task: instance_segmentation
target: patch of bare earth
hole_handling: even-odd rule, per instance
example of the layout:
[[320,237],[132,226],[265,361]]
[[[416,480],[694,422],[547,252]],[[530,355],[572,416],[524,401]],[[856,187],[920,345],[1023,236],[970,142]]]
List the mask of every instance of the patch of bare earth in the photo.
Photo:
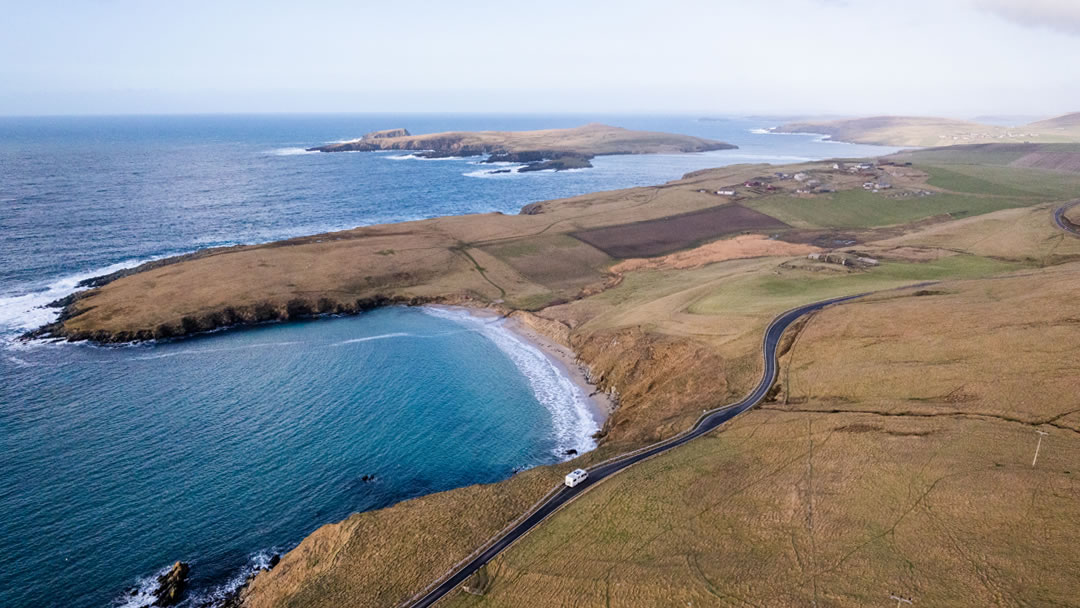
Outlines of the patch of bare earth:
[[596,228],[570,233],[574,237],[616,258],[628,258],[659,255],[696,245],[702,241],[747,231],[787,229],[788,225],[768,215],[738,204],[731,203],[693,212],[639,222]]
[[626,260],[612,267],[612,272],[619,273],[647,269],[686,269],[699,267],[707,264],[735,259],[774,256],[796,256],[822,251],[817,247],[806,244],[799,244],[776,240],[760,234],[739,235],[731,239],[717,241],[689,250],[654,258],[638,258]]

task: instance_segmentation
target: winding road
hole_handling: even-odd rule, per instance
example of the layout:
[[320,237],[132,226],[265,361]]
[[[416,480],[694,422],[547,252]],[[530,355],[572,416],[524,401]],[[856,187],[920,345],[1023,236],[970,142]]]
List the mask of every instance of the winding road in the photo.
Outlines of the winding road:
[[1054,213],[1054,221],[1057,226],[1063,230],[1075,236],[1080,237],[1080,227],[1065,217],[1065,213],[1074,206],[1080,205],[1080,199],[1065,204],[1057,208]]
[[772,321],[766,330],[763,341],[763,351],[765,367],[763,377],[755,389],[741,401],[705,412],[691,429],[669,439],[589,468],[588,478],[573,488],[563,486],[552,493],[530,513],[469,561],[460,566],[410,604],[414,608],[424,608],[430,606],[461,584],[476,571],[561,507],[603,480],[633,465],[686,443],[711,431],[738,415],[750,409],[763,400],[776,379],[777,367],[776,350],[783,332],[798,318],[832,304],[858,298],[864,294],[826,300],[802,306],[783,313]]

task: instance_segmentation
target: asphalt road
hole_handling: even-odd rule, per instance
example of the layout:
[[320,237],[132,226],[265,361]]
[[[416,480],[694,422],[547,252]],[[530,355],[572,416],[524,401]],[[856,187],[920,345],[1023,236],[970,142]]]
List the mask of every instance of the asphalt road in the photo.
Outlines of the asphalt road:
[[461,584],[476,571],[526,533],[568,502],[589,488],[614,474],[635,464],[679,446],[715,429],[732,418],[750,409],[762,401],[775,380],[777,373],[776,349],[783,332],[798,318],[832,304],[861,297],[857,295],[827,300],[803,306],[787,312],[774,319],[767,329],[763,341],[763,350],[765,369],[762,379],[752,393],[739,402],[714,409],[704,414],[690,431],[623,457],[591,468],[587,479],[574,488],[564,486],[553,495],[529,516],[507,532],[486,549],[412,604],[413,608],[424,608],[430,606]]
[[1077,205],[1080,205],[1080,200],[1076,200],[1065,204],[1055,210],[1054,215],[1055,224],[1060,228],[1065,231],[1076,236],[1080,237],[1080,230],[1072,223],[1067,220],[1064,215],[1069,209]]

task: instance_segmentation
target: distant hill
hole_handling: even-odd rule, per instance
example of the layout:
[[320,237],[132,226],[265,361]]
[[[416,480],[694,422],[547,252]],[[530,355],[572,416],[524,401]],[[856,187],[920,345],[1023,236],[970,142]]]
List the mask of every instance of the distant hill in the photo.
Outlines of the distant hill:
[[779,133],[816,133],[829,136],[833,140],[855,143],[909,147],[930,147],[957,144],[992,143],[1022,143],[1026,142],[1049,143],[1080,142],[1080,112],[1016,127],[989,125],[968,121],[934,117],[900,116],[884,116],[828,121],[813,121],[789,123],[773,129]]
[[910,151],[902,151],[886,157],[891,160],[908,161],[923,163],[996,165],[1023,168],[1031,168],[1062,172],[1080,173],[1080,144],[1046,144],[1036,143],[1020,144],[993,143],[929,148]]
[[1028,127],[1050,130],[1065,130],[1080,129],[1080,112],[1075,112],[1058,117],[1031,123]]

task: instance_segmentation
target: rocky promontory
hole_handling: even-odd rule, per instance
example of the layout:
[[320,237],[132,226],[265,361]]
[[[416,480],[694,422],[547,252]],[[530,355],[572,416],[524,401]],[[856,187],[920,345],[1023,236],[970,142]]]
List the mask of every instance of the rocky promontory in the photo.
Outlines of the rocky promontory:
[[699,152],[737,148],[727,143],[684,135],[630,130],[601,124],[591,124],[576,128],[513,132],[493,131],[469,132],[448,132],[413,136],[404,128],[375,131],[355,140],[314,147],[308,150],[325,152],[401,150],[410,151],[423,158],[486,156],[486,163],[509,162],[526,164],[520,171],[561,170],[592,167],[590,160],[596,156],[609,155]]

